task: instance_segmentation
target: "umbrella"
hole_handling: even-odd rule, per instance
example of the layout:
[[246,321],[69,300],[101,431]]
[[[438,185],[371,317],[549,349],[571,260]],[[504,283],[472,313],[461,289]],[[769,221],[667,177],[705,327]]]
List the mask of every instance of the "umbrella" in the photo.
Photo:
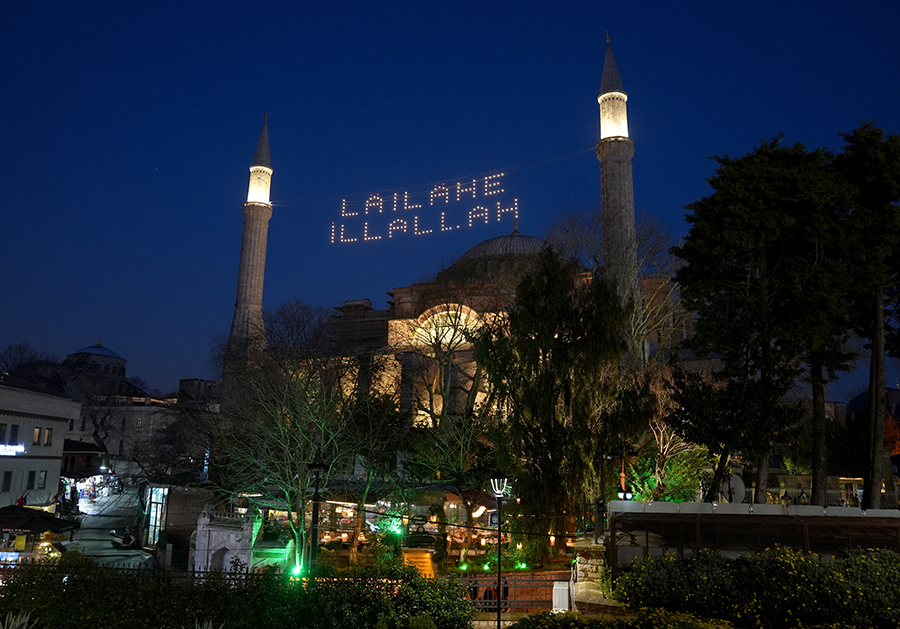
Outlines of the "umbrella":
[[57,533],[73,530],[80,527],[80,523],[76,521],[58,518],[44,511],[15,505],[0,508],[0,532],[19,534],[52,532]]

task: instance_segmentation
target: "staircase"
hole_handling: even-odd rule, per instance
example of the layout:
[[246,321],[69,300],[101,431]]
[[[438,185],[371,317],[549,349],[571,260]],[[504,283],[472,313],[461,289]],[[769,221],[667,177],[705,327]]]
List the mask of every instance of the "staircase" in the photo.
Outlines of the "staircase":
[[434,578],[434,571],[431,558],[433,551],[422,549],[403,549],[404,564],[415,566],[425,578]]

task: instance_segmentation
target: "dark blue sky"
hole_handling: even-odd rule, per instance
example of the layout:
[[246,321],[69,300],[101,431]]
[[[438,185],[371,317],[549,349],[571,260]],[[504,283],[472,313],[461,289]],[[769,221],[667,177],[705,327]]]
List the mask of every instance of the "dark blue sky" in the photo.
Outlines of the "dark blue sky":
[[[327,306],[362,297],[383,308],[387,291],[433,273],[479,241],[512,231],[510,216],[481,223],[443,232],[426,196],[430,188],[502,172],[504,193],[483,202],[518,203],[520,231],[538,236],[563,212],[599,204],[597,97],[608,29],[626,92],[633,141],[636,209],[659,218],[677,235],[685,234],[684,205],[707,194],[712,154],[740,155],[782,131],[786,141],[840,149],[838,134],[870,119],[891,132],[900,132],[900,2],[562,2],[291,2],[13,3],[4,8],[4,33],[0,43],[0,189],[2,193],[0,346],[25,341],[40,350],[63,356],[98,340],[127,359],[128,372],[163,390],[174,389],[180,377],[207,377],[211,337],[227,333],[233,310],[248,171],[264,113],[268,111],[274,176],[264,304],[268,309],[295,298]],[[331,223],[341,223],[341,199],[359,203],[375,192],[390,200],[396,191],[423,205],[421,236],[399,234],[378,241],[331,244]],[[371,234],[387,232],[373,220]]]

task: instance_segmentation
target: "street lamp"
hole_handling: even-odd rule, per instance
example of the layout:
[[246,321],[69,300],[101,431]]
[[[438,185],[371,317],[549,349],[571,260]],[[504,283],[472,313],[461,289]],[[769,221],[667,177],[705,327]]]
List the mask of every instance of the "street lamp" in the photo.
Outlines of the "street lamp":
[[490,479],[492,490],[497,500],[498,514],[498,542],[497,551],[498,555],[497,568],[497,594],[496,598],[497,620],[497,629],[501,628],[501,607],[500,602],[502,594],[501,575],[501,538],[502,516],[502,499],[507,487],[507,477],[500,469],[495,470]]
[[320,473],[325,471],[325,466],[318,462],[314,462],[308,465],[308,471],[313,472],[315,476],[314,481],[314,487],[313,506],[311,526],[311,537],[310,560],[309,564],[311,577],[315,573],[318,543],[319,505],[320,496],[319,491]]

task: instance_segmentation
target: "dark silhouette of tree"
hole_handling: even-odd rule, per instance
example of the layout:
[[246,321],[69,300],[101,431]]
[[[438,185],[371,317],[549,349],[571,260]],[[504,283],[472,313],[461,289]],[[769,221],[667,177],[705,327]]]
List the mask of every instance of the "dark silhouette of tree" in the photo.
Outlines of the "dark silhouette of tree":
[[599,272],[587,274],[578,262],[547,248],[541,253],[536,269],[521,282],[516,291],[516,300],[505,318],[501,318],[476,341],[476,360],[485,366],[491,387],[503,412],[500,459],[515,482],[516,504],[510,504],[510,511],[521,518],[516,527],[544,538],[548,529],[555,531],[562,545],[569,517],[588,482],[593,478],[595,458],[608,444],[597,443],[607,411],[616,403],[617,366],[626,350],[625,313],[615,292]]
[[848,258],[857,294],[855,310],[861,315],[856,322],[858,334],[870,340],[869,413],[867,461],[864,477],[863,508],[879,508],[884,480],[893,486],[893,477],[887,465],[888,474],[884,473],[884,445],[886,400],[885,353],[889,350],[896,353],[900,341],[897,333],[898,285],[900,278],[900,162],[900,135],[886,134],[868,121],[852,132],[841,135],[846,144],[835,160],[837,170],[851,188],[851,198],[847,221]]
[[[696,394],[731,394],[751,405],[742,424],[748,439],[736,438],[736,444],[710,449],[719,452],[751,447],[758,459],[755,501],[764,503],[768,480],[768,461],[772,441],[789,426],[773,420],[790,418],[779,409],[782,397],[804,372],[812,386],[814,418],[817,434],[814,496],[821,505],[825,502],[825,440],[824,386],[827,376],[847,367],[851,354],[844,351],[848,325],[848,292],[838,218],[844,197],[840,184],[829,169],[831,157],[825,150],[808,151],[801,145],[781,146],[779,136],[740,158],[716,157],[719,167],[709,181],[714,194],[688,205],[691,228],[683,245],[672,250],[685,263],[676,274],[686,308],[696,312],[695,333],[689,345],[702,356],[712,354],[722,361],[708,388],[686,381]],[[740,409],[718,403],[712,406],[729,409],[726,413],[740,413]],[[769,414],[759,405],[762,401],[771,405]]]

